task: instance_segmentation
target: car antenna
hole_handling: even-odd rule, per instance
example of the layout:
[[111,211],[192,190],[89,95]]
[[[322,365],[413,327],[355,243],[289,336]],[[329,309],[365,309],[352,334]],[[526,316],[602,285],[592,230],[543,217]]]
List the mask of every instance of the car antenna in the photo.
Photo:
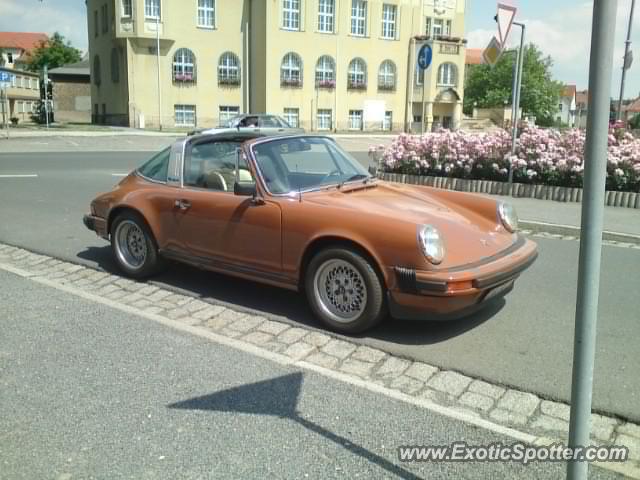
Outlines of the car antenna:
[[302,192],[300,184],[298,187],[298,195],[299,201],[301,204],[302,200]]

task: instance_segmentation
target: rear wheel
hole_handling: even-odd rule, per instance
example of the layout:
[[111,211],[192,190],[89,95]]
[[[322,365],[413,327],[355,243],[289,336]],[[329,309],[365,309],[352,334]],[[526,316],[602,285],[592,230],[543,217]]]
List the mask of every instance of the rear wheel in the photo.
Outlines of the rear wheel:
[[117,216],[112,223],[110,232],[112,251],[120,269],[129,276],[135,278],[145,278],[157,272],[161,267],[154,238],[148,226],[141,216],[133,212],[123,212]]
[[306,269],[305,286],[309,303],[316,316],[332,330],[343,333],[359,333],[371,328],[381,321],[385,313],[384,290],[383,285],[371,262],[357,251],[346,248],[329,248],[318,253],[311,261]]

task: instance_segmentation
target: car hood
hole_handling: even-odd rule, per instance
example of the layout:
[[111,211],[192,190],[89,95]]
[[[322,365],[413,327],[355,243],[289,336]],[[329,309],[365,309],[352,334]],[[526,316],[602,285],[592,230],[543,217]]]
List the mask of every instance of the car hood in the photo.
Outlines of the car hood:
[[[514,242],[514,235],[506,231],[499,222],[495,209],[491,209],[489,214],[459,204],[452,200],[440,198],[429,188],[380,182],[376,182],[365,188],[360,184],[356,186],[345,186],[340,189],[334,189],[303,197],[303,201],[308,201],[334,208],[351,210],[372,217],[371,221],[380,220],[382,224],[387,224],[387,220],[411,223],[418,225],[429,224],[438,228],[441,232],[449,252],[455,251],[462,252],[469,249],[470,241],[480,249],[482,257],[491,256],[509,247]],[[459,254],[455,260],[449,255],[449,260],[455,263],[467,261],[465,255]]]

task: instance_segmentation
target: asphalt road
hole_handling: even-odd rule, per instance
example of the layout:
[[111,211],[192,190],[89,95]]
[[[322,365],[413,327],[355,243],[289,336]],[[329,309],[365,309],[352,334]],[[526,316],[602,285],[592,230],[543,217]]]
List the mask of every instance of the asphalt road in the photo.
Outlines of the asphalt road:
[[[468,445],[513,444],[513,440],[354,386],[278,364],[67,294],[0,270],[0,299],[3,334],[0,338],[0,409],[0,479],[134,478],[139,479],[303,478],[316,479],[343,478],[450,478],[463,479],[506,478],[557,479],[564,476],[563,463],[537,463],[527,466],[511,463],[399,463],[396,448],[401,445],[445,445],[464,440]],[[620,477],[592,466],[589,478],[610,479]]]
[[[535,393],[552,399],[569,401],[572,360],[574,312],[576,290],[578,243],[573,241],[538,239],[540,258],[518,281],[515,289],[498,308],[458,321],[445,323],[388,321],[359,341],[404,356],[422,360],[434,365]],[[0,174],[37,174],[38,177],[0,178],[0,241],[116,272],[107,244],[82,226],[81,217],[96,193],[110,188],[118,179],[111,175],[124,173],[147,158],[147,153],[66,153],[62,154],[20,154],[0,155]],[[595,377],[594,410],[640,421],[640,377],[637,373],[640,356],[640,296],[636,293],[640,280],[640,250],[605,246],[603,253],[600,311]],[[177,265],[154,281],[212,300],[262,312],[289,322],[318,326],[301,295]]]

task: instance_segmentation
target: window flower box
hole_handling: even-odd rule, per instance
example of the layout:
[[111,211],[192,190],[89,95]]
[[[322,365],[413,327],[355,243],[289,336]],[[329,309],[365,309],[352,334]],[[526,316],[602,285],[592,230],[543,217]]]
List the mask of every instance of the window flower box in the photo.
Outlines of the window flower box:
[[220,77],[218,80],[218,84],[222,86],[233,86],[231,87],[239,86],[241,82],[239,77]]
[[316,84],[317,87],[323,89],[334,89],[336,85],[336,84],[335,80],[324,80],[322,81],[317,81]]
[[190,73],[186,73],[182,74],[178,73],[175,73],[173,79],[174,77],[174,82],[184,82],[186,83],[195,81],[195,75]]
[[387,91],[392,92],[390,91],[395,91],[396,88],[395,83],[379,83],[378,86],[378,90],[381,91]]
[[284,87],[292,87],[296,88],[302,86],[302,82],[301,79],[289,78],[281,78],[281,86]]
[[350,81],[349,80],[347,88],[350,90],[366,90],[367,86],[366,82]]

